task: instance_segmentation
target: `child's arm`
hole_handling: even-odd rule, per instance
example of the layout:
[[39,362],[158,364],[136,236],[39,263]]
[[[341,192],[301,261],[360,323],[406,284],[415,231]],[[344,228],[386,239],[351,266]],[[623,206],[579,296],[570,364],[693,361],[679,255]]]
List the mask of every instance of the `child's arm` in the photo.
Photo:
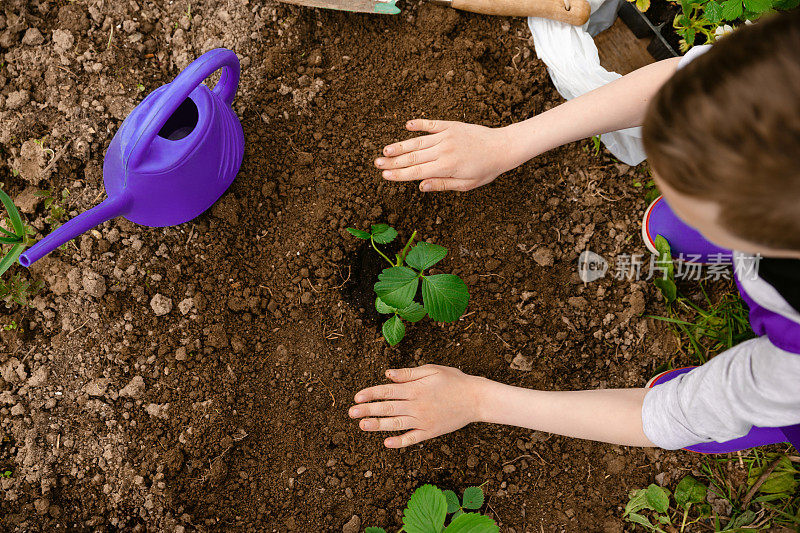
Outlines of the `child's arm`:
[[517,426],[574,437],[635,446],[654,446],[643,433],[641,411],[646,389],[617,389],[555,392],[524,389],[465,374],[454,368],[432,365],[387,371],[386,376],[396,383],[367,388],[357,393],[355,399],[358,405],[351,407],[349,413],[352,418],[362,418],[360,428],[367,431],[405,431],[403,435],[388,437],[383,443],[390,448],[404,447],[454,431],[472,422],[487,422]]
[[465,123],[423,119],[410,120],[406,128],[411,131],[423,131],[432,134],[392,144],[383,149],[384,157],[377,158],[374,165],[383,170],[384,178],[395,181],[421,180],[420,189],[424,191],[469,190],[493,181],[499,175],[555,147],[594,135],[641,125],[649,101],[676,70],[680,57],[658,62],[639,69],[615,81],[522,122],[496,129]]

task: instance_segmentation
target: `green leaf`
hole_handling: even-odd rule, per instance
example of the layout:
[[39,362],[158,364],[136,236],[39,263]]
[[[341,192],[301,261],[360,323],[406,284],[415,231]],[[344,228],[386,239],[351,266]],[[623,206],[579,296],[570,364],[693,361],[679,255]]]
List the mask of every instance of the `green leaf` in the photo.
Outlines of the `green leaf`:
[[7,211],[13,228],[17,235],[24,238],[25,234],[24,226],[19,211],[9,196],[5,192],[0,189],[0,200]]
[[[795,477],[796,470],[787,456],[783,456],[778,460],[778,464],[774,470],[759,488],[759,492],[766,494],[793,493],[796,488],[798,483]],[[769,465],[765,464],[760,467],[751,470],[748,477],[748,485],[752,486],[757,480]]]
[[800,4],[800,0],[778,0],[774,2],[773,7],[776,9],[787,11],[797,8]]
[[397,314],[405,320],[413,323],[417,322],[426,316],[427,312],[424,307],[420,304],[415,301],[408,306],[402,309],[396,309]]
[[710,0],[705,7],[705,16],[710,23],[715,24],[719,23],[722,19],[723,15],[723,11],[722,4],[714,0]]
[[19,236],[14,233],[11,232],[2,227],[0,227],[0,232],[1,232],[9,237],[14,238],[19,238]]
[[647,501],[646,494],[646,489],[640,489],[631,492],[623,514],[623,519],[630,514],[637,513],[644,509],[652,509],[652,508]]
[[756,513],[750,510],[748,510],[743,513],[735,518],[726,526],[725,530],[731,530],[737,528],[741,528],[750,525],[755,521],[757,517]]
[[484,505],[484,495],[483,490],[479,487],[472,486],[465,489],[463,496],[463,508],[471,510],[478,510]]
[[452,521],[444,531],[446,533],[495,533],[499,532],[499,528],[495,522],[490,517],[474,513],[465,513],[453,519]]
[[16,244],[0,261],[0,275],[6,272],[13,264],[24,250],[25,246],[21,244]]
[[454,513],[461,508],[461,506],[458,497],[453,490],[445,490],[444,494],[447,504],[447,514]]
[[772,0],[744,0],[744,8],[756,14],[760,14],[765,12],[769,10],[772,6]]
[[467,286],[458,276],[450,274],[440,274],[429,276],[424,276],[422,286],[423,304],[432,320],[443,322],[454,322],[463,314],[467,307],[469,299],[469,294]]
[[464,513],[463,509],[459,508],[453,515],[451,520],[454,520],[463,514],[465,514]]
[[406,258],[406,263],[410,266],[420,271],[424,271],[442,260],[447,255],[447,249],[441,246],[424,242],[420,242],[411,249]]
[[386,244],[391,242],[398,236],[397,231],[393,228],[386,224],[376,224],[371,226],[372,230],[372,237],[375,242],[381,244]]
[[15,237],[0,236],[0,244],[21,244],[22,239],[20,237],[14,236]]
[[369,240],[371,235],[370,234],[370,233],[365,231],[354,228],[346,228],[347,231],[352,235],[360,239],[365,240]]
[[648,518],[644,516],[637,513],[631,513],[625,520],[641,525],[646,528],[650,531],[656,531],[660,532],[664,530],[652,524]]
[[674,280],[674,264],[672,259],[671,250],[669,243],[663,236],[657,235],[655,242],[655,246],[658,252],[658,257],[655,264],[662,272],[662,277],[656,277],[653,284],[661,291],[668,303],[672,303],[677,298],[677,289]]
[[387,304],[398,309],[403,309],[411,305],[418,288],[419,280],[418,274],[413,270],[407,267],[391,267],[386,269],[378,276],[379,280],[374,286],[375,293]]
[[674,497],[679,506],[686,508],[693,504],[705,502],[706,496],[707,488],[691,475],[687,475],[680,481],[675,489]]
[[383,314],[391,314],[396,312],[396,309],[394,307],[390,306],[378,297],[375,302],[375,306],[378,313]]
[[405,326],[401,318],[396,315],[394,315],[385,322],[382,327],[382,332],[385,339],[389,345],[393,346],[399,343],[404,338],[405,332]]
[[636,6],[640,11],[644,13],[645,12],[649,9],[651,1],[649,0],[635,0]]
[[386,533],[385,529],[384,528],[371,526],[372,527],[368,527],[365,529],[365,533]]
[[722,18],[727,21],[731,21],[737,19],[742,15],[743,11],[742,0],[725,0],[722,5]]
[[665,489],[655,484],[650,484],[646,490],[646,498],[649,505],[657,512],[662,514],[667,512],[669,508],[669,492]]
[[668,279],[656,278],[654,280],[654,284],[662,293],[669,304],[675,301],[677,297],[677,288],[674,282]]
[[408,533],[438,533],[442,531],[446,517],[447,505],[445,497],[441,490],[431,484],[426,484],[416,490],[412,495],[403,516],[403,530]]

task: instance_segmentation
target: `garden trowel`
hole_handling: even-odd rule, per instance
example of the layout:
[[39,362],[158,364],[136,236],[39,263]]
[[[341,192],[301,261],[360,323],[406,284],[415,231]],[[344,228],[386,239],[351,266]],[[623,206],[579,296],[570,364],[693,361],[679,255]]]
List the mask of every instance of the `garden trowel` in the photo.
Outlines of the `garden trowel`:
[[[479,14],[522,17],[539,17],[559,21],[578,26],[583,24],[588,20],[590,13],[590,7],[587,0],[428,0],[433,3]],[[279,0],[285,3],[328,9],[381,14],[396,14],[401,11],[396,7],[396,0]]]

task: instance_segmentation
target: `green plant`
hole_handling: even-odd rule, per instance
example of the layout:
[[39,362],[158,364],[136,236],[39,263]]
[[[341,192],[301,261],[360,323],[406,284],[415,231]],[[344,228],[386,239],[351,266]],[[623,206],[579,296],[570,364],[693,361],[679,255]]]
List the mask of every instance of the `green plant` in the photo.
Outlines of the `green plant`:
[[33,283],[24,278],[19,274],[15,274],[8,280],[0,279],[0,299],[6,303],[11,302],[24,306],[28,304],[28,300],[38,292],[42,288],[43,284],[41,281]]
[[6,272],[29,244],[28,228],[23,222],[20,214],[17,208],[11,199],[5,192],[0,189],[0,199],[7,212],[7,219],[10,230],[0,226],[0,276]]
[[595,135],[590,138],[590,144],[583,147],[583,151],[591,154],[596,157],[600,155],[602,147],[601,139],[601,135]]
[[[431,275],[423,273],[441,260],[447,255],[447,249],[441,246],[424,242],[413,245],[416,234],[416,230],[393,261],[377,246],[392,243],[398,235],[397,230],[386,224],[373,224],[369,231],[347,228],[347,232],[360,239],[369,241],[374,249],[390,266],[382,271],[374,288],[377,295],[375,306],[379,313],[392,316],[383,323],[382,331],[385,339],[391,345],[395,345],[401,341],[405,335],[405,325],[403,321],[416,322],[427,316],[436,321],[443,322],[453,322],[462,316],[468,304],[469,296],[468,288],[461,278],[452,274],[439,274]],[[422,304],[415,300],[421,282]]]
[[7,324],[2,325],[3,330],[8,331],[16,330],[18,327],[18,323],[17,325],[16,321],[13,320]]
[[[732,30],[730,24],[736,24],[757,19],[764,14],[773,12],[777,10],[788,10],[796,8],[800,4],[800,0],[670,0],[671,3],[680,6],[681,10],[674,18],[673,25],[676,33],[681,37],[680,46],[681,51],[685,52],[698,42],[698,35],[703,37],[705,42],[714,42],[720,35]],[[634,3],[643,12],[650,8],[650,0],[628,0]]]
[[653,202],[660,194],[660,192],[657,187],[651,173],[648,173],[647,179],[638,180],[638,178],[633,181],[633,186],[637,188],[641,188],[645,193],[645,200],[648,204]]
[[[652,484],[647,488],[632,491],[623,515],[626,521],[642,526],[646,530],[655,532],[672,531],[691,531],[693,524],[700,523],[712,531],[744,532],[782,526],[797,529],[800,525],[800,472],[792,462],[800,459],[783,454],[763,453],[754,449],[739,457],[717,456],[704,457],[699,480],[691,475],[683,477],[675,488],[674,495],[668,489]],[[744,483],[734,483],[731,473],[734,467],[745,469]],[[731,511],[723,514],[707,503],[713,499],[725,502],[719,508],[727,507]]]
[[697,358],[701,365],[713,356],[738,344],[743,341],[754,337],[749,321],[749,309],[736,291],[725,292],[713,302],[701,282],[699,285],[706,307],[702,307],[678,291],[674,276],[674,265],[668,241],[659,234],[654,241],[659,254],[655,264],[665,275],[654,278],[654,283],[661,292],[665,299],[669,316],[648,315],[648,317],[669,323],[679,338],[679,347],[688,344],[687,352]]
[[0,477],[4,478],[8,478],[12,477],[12,471],[10,470],[5,470],[1,472],[0,473]]
[[65,188],[60,192],[60,200],[57,200],[55,191],[54,189],[42,190],[35,192],[36,196],[44,198],[44,208],[50,212],[45,221],[51,225],[54,230],[62,224],[62,221],[66,214],[66,210],[62,205],[69,195],[69,190]]
[[[473,512],[464,512],[464,509],[471,510],[478,510],[483,506],[484,498],[483,490],[479,487],[468,487],[464,492],[462,503],[453,491],[443,491],[433,485],[427,484],[418,488],[412,495],[403,514],[403,526],[401,530],[407,533],[495,533],[499,532],[499,528],[492,518]],[[367,527],[364,533],[386,533],[385,529],[378,527]],[[448,514],[453,514],[450,522],[445,528],[445,524]]]

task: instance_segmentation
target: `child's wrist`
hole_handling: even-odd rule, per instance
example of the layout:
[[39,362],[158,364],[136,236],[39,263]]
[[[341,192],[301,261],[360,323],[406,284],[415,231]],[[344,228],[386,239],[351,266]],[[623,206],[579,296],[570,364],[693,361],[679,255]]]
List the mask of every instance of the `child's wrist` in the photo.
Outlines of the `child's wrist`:
[[499,385],[498,383],[483,377],[475,376],[469,376],[471,379],[470,396],[470,400],[474,406],[472,414],[472,422],[491,422],[492,400],[494,394],[492,390],[494,386]]

